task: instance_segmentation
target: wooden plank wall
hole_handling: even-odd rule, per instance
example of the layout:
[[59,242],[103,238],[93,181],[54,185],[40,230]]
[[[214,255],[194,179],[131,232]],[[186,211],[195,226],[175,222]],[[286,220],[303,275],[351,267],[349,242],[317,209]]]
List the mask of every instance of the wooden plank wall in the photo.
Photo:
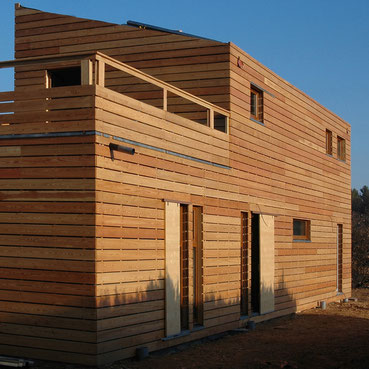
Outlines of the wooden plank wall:
[[[310,212],[298,207],[301,198],[308,197],[302,204],[307,207],[314,197],[307,191],[299,192],[294,200],[290,200],[286,194],[289,183],[280,174],[279,181],[273,182],[275,175],[272,165],[246,157],[246,152],[235,145],[230,157],[231,169],[224,169],[135,146],[137,153],[133,156],[117,152],[112,162],[108,145],[112,138],[98,137],[97,181],[98,235],[99,254],[104,259],[98,259],[99,299],[107,303],[98,310],[100,359],[101,363],[127,356],[133,355],[137,346],[146,345],[152,350],[211,334],[238,325],[240,314],[239,298],[240,288],[240,211],[263,211],[277,214],[275,231],[276,245],[276,312],[270,316],[276,316],[316,305],[317,300],[335,298],[335,240],[334,221],[348,223],[348,218],[341,215],[331,221],[329,232],[317,222]],[[164,284],[164,202],[167,198],[203,207],[204,217],[204,293],[205,299],[204,330],[173,341],[160,342],[165,335]],[[221,153],[219,141],[216,149],[215,138],[228,142],[228,136],[188,121],[182,125],[182,119],[98,86],[97,93],[96,130],[124,138],[134,137],[142,143],[149,145],[155,143],[156,132],[159,127],[162,131],[161,148],[168,148],[166,130],[193,140],[204,140],[198,135],[205,132],[213,141],[209,147],[204,146],[204,150]],[[292,219],[295,215],[312,220],[312,243],[292,243]],[[200,155],[196,141],[177,139],[171,134],[171,142],[181,142],[182,150],[192,150],[194,156]],[[231,146],[240,134],[231,130]],[[271,155],[264,146],[258,156],[267,154],[270,161]],[[236,162],[238,158],[248,165],[247,171]],[[285,249],[289,250],[290,262],[286,264]],[[164,125],[153,117],[166,119]],[[269,179],[261,177],[261,173],[273,176]],[[349,293],[346,274],[345,292]],[[329,210],[318,206],[323,214]],[[237,122],[231,120],[231,127],[237,126]],[[317,184],[323,179],[316,175]],[[171,120],[176,123],[177,127],[170,125]],[[115,104],[126,108],[116,109]],[[338,211],[334,206],[331,215]],[[143,254],[147,247],[152,251]],[[293,188],[289,186],[288,193],[293,192]],[[131,290],[136,290],[136,295],[131,295]],[[146,132],[142,137],[138,132]],[[189,148],[184,147],[186,141]]]
[[[69,87],[52,90],[21,91],[0,93],[0,224],[0,353],[4,355],[28,357],[93,364],[96,356],[95,269],[95,197],[94,136],[73,136],[73,131],[94,129],[94,86],[74,88]],[[57,132],[70,132],[71,137],[51,137]]]
[[[108,254],[111,262],[107,268],[116,265],[114,282],[120,286],[109,285],[110,290],[103,289],[103,294],[112,293],[112,288],[126,291],[125,245],[135,245],[134,257],[138,258],[147,241],[154,243],[163,256],[163,219],[151,216],[150,221],[141,219],[137,214],[152,201],[157,201],[155,209],[163,214],[163,204],[157,200],[168,198],[204,207],[204,287],[205,303],[204,330],[173,341],[159,342],[165,336],[163,275],[164,259],[146,257],[147,264],[137,263],[133,272],[143,275],[151,271],[154,279],[130,281],[140,294],[136,299],[117,298],[116,293],[109,297],[116,305],[100,309],[102,354],[100,358],[103,362],[134,354],[135,346],[146,345],[153,350],[224,330],[239,325],[240,261],[240,212],[250,210],[276,214],[275,244],[275,313],[268,315],[272,317],[315,306],[318,300],[336,299],[336,223],[343,223],[345,228],[344,293],[350,295],[350,184],[349,180],[350,150],[348,125],[294,88],[265,69],[265,73],[270,81],[277,81],[284,87],[273,89],[274,97],[265,94],[265,126],[249,121],[248,94],[251,77],[247,72],[239,71],[234,57],[234,81],[243,81],[242,91],[234,91],[231,120],[229,170],[196,163],[137,147],[137,156],[132,157],[122,154],[111,163],[108,148],[109,139],[99,137],[99,154],[109,160],[103,162],[98,159],[98,200],[109,203],[113,192],[116,205],[124,207],[125,200],[136,207],[125,213],[110,211],[110,222],[100,224],[106,231],[99,242],[111,242],[116,248],[121,237],[120,252]],[[113,106],[111,100],[127,107],[136,107],[156,117],[163,113],[102,89],[98,89],[98,129],[118,136],[130,134],[108,112]],[[113,113],[129,119],[130,129],[136,139],[153,142],[154,130],[147,127],[152,121],[146,114],[135,120],[127,108]],[[347,139],[347,159],[345,163],[337,160],[335,150],[332,158],[325,155],[325,125],[334,132]],[[311,220],[311,243],[292,243],[292,221],[294,217]],[[104,322],[120,314],[129,314],[124,322],[132,322],[132,330],[128,330],[129,339],[116,327],[105,332]],[[276,110],[278,101],[289,113],[289,119],[274,120],[269,114],[272,108]],[[189,147],[194,156],[200,155],[193,142]],[[293,114],[299,114],[299,124],[290,120]],[[140,301],[142,288],[146,292],[145,297],[150,301]],[[252,82],[268,89],[260,80],[253,78]],[[239,103],[240,92],[245,93],[243,102]],[[132,132],[147,132],[144,138]],[[246,65],[253,63],[242,54]],[[165,118],[167,122],[175,118],[168,114]],[[188,125],[195,133],[197,125]],[[167,144],[163,139],[160,144],[165,148]],[[208,131],[209,138],[217,133]],[[287,90],[286,97],[282,95],[283,88]],[[159,122],[152,122],[157,127],[162,127]],[[119,203],[119,194],[125,198]],[[300,98],[302,107],[296,106]],[[103,213],[103,223],[108,214]],[[292,92],[298,96],[294,100]],[[210,152],[222,152],[217,149]]]
[[[96,49],[216,104],[231,110],[230,131],[228,135],[141,103],[105,88],[97,88],[96,107],[96,129],[109,136],[96,136],[96,288],[98,359],[100,364],[133,355],[137,346],[147,345],[151,350],[173,345],[239,326],[241,211],[254,211],[275,214],[275,312],[266,317],[277,316],[316,305],[317,300],[335,298],[336,223],[343,224],[344,236],[343,291],[348,296],[350,291],[350,126],[259,63],[234,45],[87,20],[21,8],[16,13],[16,58]],[[175,340],[161,341],[164,336],[164,199],[176,200],[203,207],[205,328]],[[136,155],[115,152],[113,161],[108,146],[112,135],[229,167],[224,168],[136,145]],[[16,70],[16,88],[32,89],[36,86],[44,86],[44,67],[23,67]],[[264,126],[249,120],[250,81],[272,94],[264,93]],[[310,243],[292,243],[292,221],[294,217],[311,220],[312,239]],[[347,159],[344,163],[336,159],[336,134],[347,140]],[[127,93],[127,81],[110,72],[108,87]],[[333,132],[334,151],[332,158],[325,154],[325,128]],[[243,61],[243,68],[238,67],[238,57]],[[131,143],[113,142],[133,147]],[[189,233],[193,232],[191,218]],[[147,102],[157,106],[156,100]]]
[[[220,42],[138,28],[132,26],[120,25],[49,13],[23,8],[16,10],[15,45],[15,57],[19,58],[86,51],[100,51],[147,73],[225,108],[229,108],[229,71],[228,66],[229,60],[228,45]],[[154,106],[162,107],[162,91],[154,86],[139,80],[122,72],[107,68],[106,79],[106,86],[114,90],[148,103]],[[206,122],[206,111],[194,104],[169,94],[168,99],[168,110],[188,118]],[[27,86],[44,85],[44,69],[37,67],[24,67],[16,69],[16,87]]]
[[[108,146],[112,138],[97,135],[97,242],[97,290],[99,359],[101,363],[133,355],[137,346],[144,345],[153,350],[221,331],[235,323],[239,314],[239,278],[240,210],[230,209],[239,206],[238,202],[224,200],[231,197],[239,198],[239,185],[228,183],[229,169],[223,168],[140,146],[134,146],[137,152],[133,156],[115,151],[113,160]],[[204,218],[204,285],[205,299],[204,330],[178,340],[161,342],[165,336],[164,243],[164,199],[186,202],[203,207]],[[225,164],[229,162],[228,153],[228,135],[142,103],[104,88],[97,86],[96,130],[123,138],[133,137],[142,144],[154,146],[158,144],[164,149],[172,147],[172,151],[194,156],[202,159]],[[189,220],[189,239],[192,240],[192,216]],[[192,241],[189,248],[191,274],[192,257]],[[202,150],[194,150],[202,141]],[[157,141],[159,129],[162,139]],[[193,288],[191,275],[189,289]]]
[[[282,208],[283,216],[276,217],[276,309],[282,309],[294,306],[299,310],[312,306],[316,301],[328,299],[336,295],[336,258],[337,224],[343,224],[344,233],[343,284],[343,292],[349,296],[351,292],[351,234],[350,127],[351,126],[258,62],[235,45],[231,43],[231,109],[232,115],[230,155],[232,168],[236,171],[247,172],[259,199],[274,199],[279,213]],[[264,95],[264,126],[250,120],[250,82],[268,91]],[[311,219],[311,243],[292,242],[292,218]],[[346,140],[346,161],[337,160],[337,134]],[[333,131],[333,156],[328,156],[325,152],[325,129]],[[238,63],[239,57],[242,63]]]

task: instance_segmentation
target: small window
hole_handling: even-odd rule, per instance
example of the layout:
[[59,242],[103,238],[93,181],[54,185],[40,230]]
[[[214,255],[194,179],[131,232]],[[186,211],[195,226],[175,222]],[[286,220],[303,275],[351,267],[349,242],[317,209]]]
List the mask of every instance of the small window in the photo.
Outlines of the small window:
[[342,137],[337,136],[337,158],[344,161],[346,160],[346,154],[345,139],[341,138]]
[[326,152],[328,155],[332,155],[332,131],[331,131],[327,129],[326,132]]
[[72,67],[70,68],[58,69],[52,70],[48,70],[47,76],[48,78],[47,87],[49,88],[69,86],[81,85],[81,67]]
[[250,117],[261,122],[263,122],[263,92],[253,86],[251,86],[250,93]]
[[310,240],[310,221],[306,220],[297,219],[293,219],[293,239],[296,240]]

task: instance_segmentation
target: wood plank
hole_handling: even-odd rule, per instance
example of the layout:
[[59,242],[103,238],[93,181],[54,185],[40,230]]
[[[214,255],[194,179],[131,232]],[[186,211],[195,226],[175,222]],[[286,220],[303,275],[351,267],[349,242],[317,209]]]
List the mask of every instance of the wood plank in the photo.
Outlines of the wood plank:
[[[7,113],[17,106],[20,123],[1,127],[1,134],[64,132],[94,130],[231,166],[226,169],[138,146],[133,157],[117,152],[113,161],[108,146],[116,140],[104,136],[2,140],[0,153],[1,181],[7,188],[0,191],[0,298],[8,312],[0,312],[4,335],[8,335],[17,318],[16,334],[23,340],[27,336],[49,339],[53,327],[75,362],[95,355],[73,354],[67,332],[76,329],[76,337],[86,343],[93,343],[91,332],[98,335],[101,355],[100,362],[134,354],[136,347],[144,345],[156,349],[239,326],[240,233],[240,211],[248,211],[275,214],[272,253],[261,236],[262,259],[263,274],[274,292],[273,297],[262,294],[262,311],[274,311],[256,319],[262,320],[309,306],[319,299],[335,298],[335,224],[344,224],[344,292],[350,294],[350,160],[349,125],[233,45],[123,26],[92,22],[22,9],[17,18],[16,56],[40,56],[65,50],[102,50],[112,57],[220,106],[231,109],[229,136],[162,110],[162,92],[106,68],[106,88],[83,86],[42,90],[45,69],[50,68],[46,62],[16,68],[17,92],[0,94],[2,112]],[[162,342],[165,331],[165,206],[163,198],[203,206],[205,329],[174,341]],[[264,126],[250,121],[250,82],[255,83],[274,95],[264,94]],[[347,140],[347,163],[335,159],[337,147],[333,144],[333,158],[325,155],[325,128]],[[292,218],[311,219],[311,241],[308,245],[292,241]],[[199,109],[169,94],[168,109],[194,119],[202,118]],[[56,121],[51,124],[40,123],[51,117],[44,110],[68,108],[69,112],[52,112]],[[33,348],[34,355],[53,355],[55,347],[51,344],[44,349]],[[95,106],[95,94],[98,106],[97,115],[75,111]],[[61,317],[61,310],[72,306],[71,317]],[[244,63],[244,69],[237,66],[238,55]],[[83,314],[83,306],[88,306],[88,321]],[[42,341],[32,341],[30,345],[43,346]],[[129,93],[129,98],[109,89]],[[14,118],[3,116],[4,123]],[[65,61],[61,66],[73,65]],[[63,30],[58,23],[66,24]]]

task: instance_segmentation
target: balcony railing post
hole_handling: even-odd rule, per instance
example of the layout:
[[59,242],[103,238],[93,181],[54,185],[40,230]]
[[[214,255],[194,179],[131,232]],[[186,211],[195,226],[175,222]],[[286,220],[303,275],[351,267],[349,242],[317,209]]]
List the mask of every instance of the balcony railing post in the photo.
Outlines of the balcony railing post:
[[211,128],[214,129],[214,110],[212,109],[208,109],[207,125]]
[[81,85],[92,85],[92,61],[89,59],[85,59],[81,61]]
[[96,60],[95,63],[95,84],[104,87],[105,85],[105,63],[101,60]]
[[168,93],[167,89],[163,88],[163,110],[166,111],[167,111],[167,91]]

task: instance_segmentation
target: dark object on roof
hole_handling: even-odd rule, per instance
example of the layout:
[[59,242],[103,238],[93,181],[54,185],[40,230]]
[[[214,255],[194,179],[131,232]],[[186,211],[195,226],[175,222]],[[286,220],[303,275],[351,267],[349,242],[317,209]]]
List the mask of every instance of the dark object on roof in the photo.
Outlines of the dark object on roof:
[[128,20],[127,25],[138,27],[140,28],[153,30],[160,31],[168,33],[176,34],[191,37],[195,37],[201,39],[209,40],[214,41],[218,41],[216,40],[215,40],[199,36],[187,33],[185,33],[179,30],[173,30],[156,26],[139,22]]

